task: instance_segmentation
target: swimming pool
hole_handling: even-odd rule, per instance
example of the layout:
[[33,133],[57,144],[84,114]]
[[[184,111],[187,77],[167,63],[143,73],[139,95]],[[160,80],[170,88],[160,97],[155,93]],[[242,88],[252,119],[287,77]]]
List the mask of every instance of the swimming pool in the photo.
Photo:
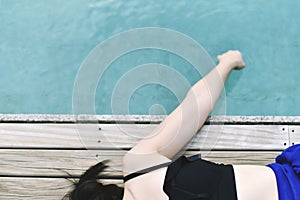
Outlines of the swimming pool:
[[[75,79],[80,66],[89,53],[100,43],[112,36],[135,28],[150,27],[157,27],[166,28],[180,32],[192,38],[204,47],[210,56],[215,59],[217,55],[229,49],[238,49],[243,52],[247,66],[245,70],[233,73],[226,84],[226,115],[299,115],[300,90],[298,80],[300,74],[299,61],[300,50],[299,27],[300,18],[298,12],[300,2],[294,1],[272,1],[272,3],[263,0],[245,1],[230,0],[224,1],[198,1],[194,2],[184,1],[142,1],[134,0],[129,2],[120,0],[96,1],[77,0],[62,3],[58,0],[46,1],[36,1],[0,0],[0,23],[3,28],[0,33],[0,66],[1,70],[0,89],[0,113],[72,114],[72,98]],[[102,76],[94,95],[95,101],[95,114],[112,114],[111,104],[112,92],[118,81],[125,73],[136,66],[149,63],[158,63],[168,66],[177,71],[191,84],[195,83],[201,77],[187,61],[172,53],[157,49],[141,49],[119,57],[116,61],[112,63]],[[176,95],[169,88],[156,84],[146,84],[135,90],[128,102],[127,114],[157,114],[170,113],[179,103]],[[158,71],[157,76],[164,78],[165,74]],[[115,100],[122,102],[123,98]]]

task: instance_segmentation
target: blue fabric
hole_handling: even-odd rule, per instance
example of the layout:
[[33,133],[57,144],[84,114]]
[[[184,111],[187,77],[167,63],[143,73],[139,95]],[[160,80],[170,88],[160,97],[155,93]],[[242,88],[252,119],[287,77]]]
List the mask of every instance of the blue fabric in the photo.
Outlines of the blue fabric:
[[283,151],[281,154],[276,157],[276,163],[273,163],[266,166],[268,166],[273,169],[274,172],[276,176],[279,195],[279,200],[300,200],[300,144],[298,144],[290,147]]

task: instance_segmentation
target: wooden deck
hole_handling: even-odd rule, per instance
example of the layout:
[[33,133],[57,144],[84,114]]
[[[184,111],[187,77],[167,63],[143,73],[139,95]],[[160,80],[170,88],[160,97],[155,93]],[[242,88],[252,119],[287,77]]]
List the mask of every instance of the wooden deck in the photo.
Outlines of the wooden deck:
[[[64,178],[68,177],[67,172],[72,174],[75,179],[90,166],[102,160],[111,159],[110,167],[102,177],[108,182],[122,184],[121,175],[122,169],[121,165],[122,157],[141,137],[146,137],[160,122],[165,117],[125,116],[104,116],[75,118],[64,116],[60,118],[56,116],[46,116],[41,118],[34,116],[21,116],[8,117],[0,115],[0,151],[1,156],[0,169],[0,199],[61,199],[70,188],[70,182]],[[200,132],[187,147],[185,154],[189,155],[200,153],[207,159],[217,162],[237,164],[254,164],[263,165],[273,162],[276,155],[293,143],[300,143],[300,117],[285,118],[263,117],[259,118],[243,117],[231,117],[221,118],[210,118]]]

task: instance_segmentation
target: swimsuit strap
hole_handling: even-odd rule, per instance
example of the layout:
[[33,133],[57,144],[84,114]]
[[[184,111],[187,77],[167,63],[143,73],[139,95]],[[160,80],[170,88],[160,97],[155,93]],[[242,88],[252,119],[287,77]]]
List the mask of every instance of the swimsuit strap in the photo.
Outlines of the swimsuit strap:
[[124,183],[129,180],[139,176],[145,174],[149,172],[151,172],[158,169],[168,166],[168,165],[172,163],[170,162],[166,162],[168,163],[164,163],[157,165],[147,168],[144,169],[128,175],[123,177],[123,179]]

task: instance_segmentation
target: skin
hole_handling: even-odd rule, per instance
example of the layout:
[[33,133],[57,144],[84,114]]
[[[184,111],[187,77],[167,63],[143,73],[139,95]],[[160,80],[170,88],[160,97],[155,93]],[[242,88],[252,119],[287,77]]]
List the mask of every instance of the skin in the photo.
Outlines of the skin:
[[[203,125],[213,108],[221,94],[225,82],[232,70],[240,70],[244,68],[245,64],[239,51],[229,51],[217,57],[219,62],[217,66],[208,74],[191,87],[182,103],[169,115],[160,124],[148,137],[141,140],[124,156],[123,163],[123,174],[124,176],[142,169],[166,162],[171,161],[174,157],[191,139]],[[278,200],[278,194],[275,175],[271,168],[265,166],[247,165],[233,165],[236,182],[237,195],[239,200],[255,200],[259,199],[270,200]],[[124,184],[124,195],[123,200],[154,200],[167,200],[168,196],[164,193],[163,188],[164,178],[168,167],[165,167],[148,173],[130,180]]]

